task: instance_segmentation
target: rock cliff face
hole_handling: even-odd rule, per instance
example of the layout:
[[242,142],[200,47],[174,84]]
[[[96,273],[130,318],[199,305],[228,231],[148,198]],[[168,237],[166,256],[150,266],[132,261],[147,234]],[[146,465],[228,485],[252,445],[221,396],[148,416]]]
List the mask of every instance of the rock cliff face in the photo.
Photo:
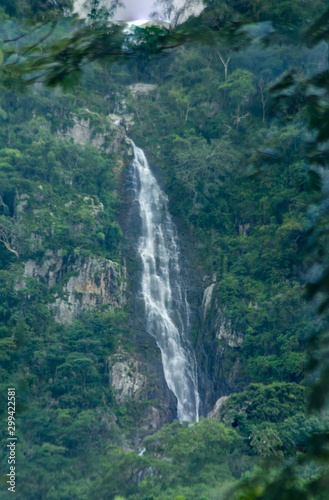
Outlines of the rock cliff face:
[[225,341],[229,347],[233,348],[237,348],[241,346],[243,341],[243,334],[236,331],[232,326],[232,320],[224,315],[225,311],[218,309],[216,315],[214,322],[214,326],[216,334],[216,339]]
[[160,356],[152,338],[148,337],[143,339],[147,343],[147,347],[140,344],[140,339],[136,339],[136,351],[133,356],[120,346],[117,353],[110,357],[108,361],[109,369],[109,381],[114,393],[115,401],[119,404],[124,404],[132,400],[144,406],[140,420],[140,427],[149,434],[159,429],[166,423],[171,422],[176,415],[176,401],[174,396],[168,389],[165,384]]
[[225,313],[225,306],[220,306],[217,298],[214,298],[214,293],[217,282],[216,280],[216,276],[213,276],[213,282],[204,290],[202,304],[202,310],[203,326],[205,326],[207,316],[208,314],[208,327],[211,331],[216,339],[221,340],[230,347],[235,348],[240,347],[243,341],[243,334],[235,329],[232,325],[232,321]]
[[[38,231],[26,229],[24,241],[28,241],[29,258],[25,261],[22,275],[16,284],[16,289],[22,289],[27,285],[29,277],[36,279],[50,290],[54,300],[47,305],[53,313],[57,322],[67,325],[84,312],[127,307],[130,312],[128,325],[131,329],[132,337],[124,339],[124,343],[129,342],[129,349],[122,347],[120,339],[117,352],[108,359],[109,384],[113,391],[115,404],[123,409],[133,403],[139,411],[136,423],[141,429],[144,435],[154,432],[166,423],[170,422],[176,417],[176,399],[167,387],[163,372],[160,352],[154,341],[144,330],[143,309],[138,301],[139,272],[136,266],[136,255],[134,247],[137,241],[138,215],[134,202],[128,200],[122,211],[122,228],[129,226],[132,232],[124,231],[127,238],[126,250],[123,262],[128,261],[128,267],[101,256],[82,252],[83,257],[79,257],[79,250],[68,253],[53,249],[51,245],[41,254],[38,249],[45,248],[44,243],[53,228],[45,223],[39,224],[42,229]],[[63,139],[70,139],[79,144],[84,145],[90,143],[103,152],[116,153],[117,168],[113,171],[121,175],[132,154],[131,144],[125,132],[129,116],[125,114],[117,115],[110,115],[105,119],[87,110],[82,110],[81,114],[73,116],[73,125],[58,135]],[[75,222],[70,227],[71,233],[87,233],[86,224],[83,219],[78,219],[80,211],[95,225],[106,209],[96,196],[81,195],[73,191],[71,200],[64,204],[64,215],[57,215],[57,220],[67,222],[65,213],[75,214],[70,218]],[[53,216],[41,185],[40,192],[17,196],[16,203],[17,219],[22,226],[34,228],[37,224],[28,225],[28,221],[38,220],[39,208],[43,209],[48,219]],[[145,86],[129,89],[137,96],[154,90],[153,86]]]
[[139,96],[147,96],[152,92],[156,90],[157,86],[158,85],[151,84],[141,83],[137,83],[129,86],[129,89],[132,94],[135,98]]
[[225,402],[228,398],[230,396],[223,396],[217,400],[215,404],[213,409],[207,414],[208,418],[215,419],[220,419],[220,409],[221,407]]
[[134,399],[136,400],[140,399],[142,394],[145,389],[147,381],[147,377],[139,372],[140,367],[138,361],[130,360],[127,356],[123,356],[123,361],[115,361],[110,370],[110,383],[115,392],[115,399],[117,403],[122,403],[130,399]]
[[96,127],[92,123],[92,118],[96,115],[88,110],[84,110],[87,117],[83,118],[75,115],[72,117],[74,125],[61,133],[62,137],[68,139],[73,139],[75,143],[82,144],[90,143],[99,149],[103,149],[107,152],[113,152],[118,154],[132,156],[132,150],[131,145],[126,135],[123,127],[124,123],[123,118],[113,114],[109,115],[107,120],[104,124],[104,131],[98,132]]
[[[23,193],[16,195],[16,212],[17,225],[25,228],[25,244],[28,242],[28,246],[31,257],[25,261],[23,275],[16,285],[16,289],[24,288],[27,277],[35,278],[48,287],[60,286],[56,301],[48,306],[54,311],[56,320],[61,323],[69,323],[82,312],[88,309],[99,309],[104,306],[122,308],[126,303],[126,271],[125,267],[106,258],[95,256],[80,258],[72,255],[64,257],[60,250],[46,249],[42,258],[38,252],[49,235],[49,224],[40,221],[41,208],[49,220],[53,215],[52,211],[57,209],[52,205],[48,206],[42,185],[39,185],[40,191],[31,195]],[[89,142],[99,149],[108,152],[114,152],[121,156],[118,161],[118,168],[122,169],[132,153],[130,143],[126,136],[123,128],[112,123],[87,110],[82,110],[85,118],[73,115],[74,126],[59,134],[62,139],[72,139],[77,143],[84,145]],[[94,196],[85,196],[72,192],[73,199],[63,205],[66,211],[63,216],[70,211],[76,214],[75,218],[79,218],[79,208],[97,223],[97,219],[104,211],[104,205]],[[72,233],[80,233],[84,228],[84,220],[76,220],[70,229]],[[95,132],[95,124],[104,129],[102,133]],[[37,229],[40,225],[38,233],[29,231],[29,227]],[[59,219],[59,223],[67,224],[66,220]],[[50,225],[50,233],[54,229]]]
[[213,283],[205,289],[203,296],[202,306],[203,308],[203,317],[204,319],[206,315],[211,306],[212,297],[214,289],[216,285],[216,283]]
[[29,259],[25,264],[23,279],[16,285],[16,289],[24,288],[25,284],[24,278],[29,277],[35,278],[50,288],[61,281],[66,281],[62,287],[60,295],[56,300],[55,304],[48,306],[54,310],[56,320],[61,323],[69,323],[82,312],[91,309],[99,309],[105,305],[112,307],[123,307],[126,302],[126,272],[125,267],[104,258],[90,257],[85,260],[79,259],[72,263],[65,263],[62,257],[48,250],[41,264]]
[[58,298],[54,307],[56,313],[56,317],[59,322],[71,322],[73,318],[86,309],[100,308],[104,305],[108,305],[112,307],[122,307],[126,302],[126,279],[124,267],[107,259],[97,258],[88,258],[85,262],[77,261],[73,267],[77,269],[78,274],[69,278],[68,282],[64,285],[63,290],[67,298],[66,300]]
[[[232,323],[232,321],[226,312],[225,305],[220,303],[216,290],[217,281],[214,275],[209,283],[210,277],[204,277],[203,284],[208,281],[208,285],[204,289],[199,316],[199,330],[198,341],[196,347],[198,361],[200,368],[200,385],[201,399],[203,403],[202,413],[214,419],[219,406],[230,393],[241,390],[240,383],[241,379],[239,373],[240,368],[239,349],[243,341],[243,332],[238,331]],[[231,367],[227,371],[227,360],[230,360]]]

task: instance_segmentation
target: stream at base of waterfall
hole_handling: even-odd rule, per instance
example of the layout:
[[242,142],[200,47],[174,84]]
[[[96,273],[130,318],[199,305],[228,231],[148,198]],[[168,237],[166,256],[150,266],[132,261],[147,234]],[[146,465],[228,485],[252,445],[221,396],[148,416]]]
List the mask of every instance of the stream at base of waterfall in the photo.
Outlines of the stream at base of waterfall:
[[141,235],[138,242],[138,250],[142,263],[142,276],[141,291],[145,307],[146,323],[147,332],[154,337],[161,353],[165,379],[169,388],[177,398],[177,416],[180,421],[197,422],[199,417],[199,401],[196,359],[188,338],[190,326],[190,313],[185,290],[182,281],[179,262],[179,253],[177,233],[175,226],[168,211],[168,199],[159,186],[149,167],[147,160],[143,151],[132,142],[134,152],[132,180],[135,200],[139,203],[141,223]]

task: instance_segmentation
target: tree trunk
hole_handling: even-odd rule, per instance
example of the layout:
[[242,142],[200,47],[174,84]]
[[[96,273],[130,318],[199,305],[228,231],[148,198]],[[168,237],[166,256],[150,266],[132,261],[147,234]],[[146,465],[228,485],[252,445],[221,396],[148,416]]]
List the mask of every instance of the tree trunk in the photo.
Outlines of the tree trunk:
[[220,59],[224,67],[225,82],[227,80],[228,72],[228,64],[232,56],[232,54],[231,52],[226,61],[224,59],[220,52],[217,49],[216,52]]

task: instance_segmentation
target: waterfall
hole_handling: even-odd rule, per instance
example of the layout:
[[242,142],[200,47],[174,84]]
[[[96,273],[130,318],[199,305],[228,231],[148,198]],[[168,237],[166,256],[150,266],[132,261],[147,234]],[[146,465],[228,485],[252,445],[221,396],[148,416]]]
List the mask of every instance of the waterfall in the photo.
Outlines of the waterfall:
[[189,319],[190,313],[185,290],[181,278],[179,260],[179,251],[175,226],[168,211],[168,199],[159,186],[149,167],[148,163],[143,151],[132,142],[134,157],[132,164],[133,172],[133,184],[135,200],[139,202],[141,222],[141,234],[138,244],[138,250],[142,263],[142,277],[141,290],[145,308],[147,332],[154,337],[161,353],[165,379],[169,388],[177,398],[177,414],[180,421],[198,422],[198,415],[199,401],[196,360],[188,339],[190,324]]

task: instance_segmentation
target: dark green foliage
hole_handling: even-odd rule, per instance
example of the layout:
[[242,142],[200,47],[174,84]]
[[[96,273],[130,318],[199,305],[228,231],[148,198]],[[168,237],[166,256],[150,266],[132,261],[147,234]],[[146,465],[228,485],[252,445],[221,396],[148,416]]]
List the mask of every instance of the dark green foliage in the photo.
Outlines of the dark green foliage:
[[6,13],[10,16],[24,21],[33,19],[33,21],[37,21],[62,16],[64,12],[69,12],[72,8],[74,3],[70,0],[60,0],[54,3],[49,0],[2,0],[2,7]]
[[148,438],[144,442],[146,449],[142,457],[134,453],[124,453],[120,448],[110,447],[106,455],[106,465],[96,485],[103,492],[106,498],[113,499],[115,495],[122,494],[132,499],[145,498],[159,499],[166,498],[174,498],[181,493],[188,493],[187,498],[193,498],[193,495],[206,494],[209,489],[227,482],[240,475],[242,470],[250,467],[252,459],[241,461],[240,454],[245,448],[242,438],[233,430],[229,429],[215,420],[205,420],[192,427],[185,427],[177,422],[170,426],[166,426],[156,434]]
[[292,383],[275,383],[268,386],[250,384],[245,391],[231,396],[220,408],[219,416],[222,421],[229,423],[241,433],[248,441],[253,452],[265,457],[281,457],[298,452],[305,452],[308,439],[313,435],[324,431],[327,425],[327,420],[314,415],[307,418],[305,414],[306,406],[306,398],[305,389],[299,385]]
[[[288,465],[284,464],[270,470],[269,476],[264,482],[264,469],[239,488],[236,498],[243,499],[263,498],[265,500],[277,498],[292,498],[319,499],[326,498],[328,489],[328,431],[327,414],[328,392],[328,304],[328,265],[327,234],[328,218],[327,214],[328,194],[325,170],[321,171],[317,166],[326,167],[328,154],[328,68],[321,66],[315,76],[307,78],[292,71],[273,88],[273,92],[277,93],[279,104],[288,99],[288,106],[302,95],[306,104],[305,111],[311,136],[308,146],[309,157],[315,166],[312,186],[316,194],[317,209],[313,215],[309,240],[310,244],[309,256],[312,260],[313,267],[308,286],[309,298],[313,300],[323,318],[322,324],[313,333],[309,347],[310,358],[309,367],[312,371],[312,383],[310,388],[309,409],[321,410],[324,416],[319,427],[314,417],[308,421],[310,433],[306,454]],[[311,47],[328,39],[328,10],[309,28],[305,38]],[[306,426],[297,419],[287,423],[291,430],[299,428],[302,432],[296,435],[305,433]]]

